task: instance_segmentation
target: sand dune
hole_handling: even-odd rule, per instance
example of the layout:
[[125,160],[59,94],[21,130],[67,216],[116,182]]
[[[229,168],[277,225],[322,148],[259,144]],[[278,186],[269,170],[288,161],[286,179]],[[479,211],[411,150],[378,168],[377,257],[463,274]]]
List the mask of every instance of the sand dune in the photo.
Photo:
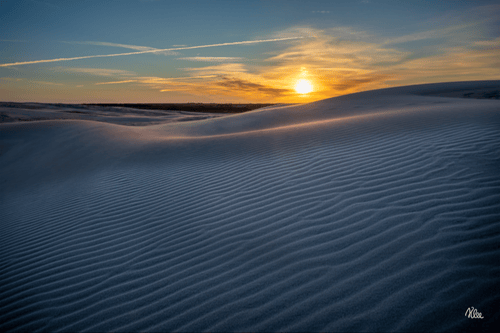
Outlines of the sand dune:
[[156,124],[187,121],[206,119],[220,116],[222,114],[193,112],[176,110],[148,110],[119,106],[72,104],[21,103],[0,102],[0,123],[5,122],[11,122],[61,120],[86,120],[110,123],[129,126],[142,126]]
[[[1,124],[0,185],[0,330],[7,331],[426,331],[491,330],[498,321],[500,260],[500,102],[487,96],[500,86],[500,80],[402,87],[348,95],[305,105],[272,107],[241,114],[188,122],[131,127],[95,121],[69,120]],[[476,308],[485,319],[472,319],[463,315],[470,306]]]

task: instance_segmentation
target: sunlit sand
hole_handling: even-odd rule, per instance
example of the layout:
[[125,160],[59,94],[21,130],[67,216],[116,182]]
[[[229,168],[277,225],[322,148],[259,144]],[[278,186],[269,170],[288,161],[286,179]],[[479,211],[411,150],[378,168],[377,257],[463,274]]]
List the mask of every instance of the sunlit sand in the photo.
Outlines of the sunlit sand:
[[[500,102],[494,92],[500,89],[500,80],[411,86],[358,93],[301,105],[269,107],[235,115],[202,115],[191,113],[165,115],[172,121],[156,121],[153,114],[128,121],[115,112],[91,119],[30,121],[36,112],[26,104],[0,110],[9,117],[27,112],[24,119],[0,124],[0,228],[0,330],[5,331],[445,331],[473,330],[476,321],[494,322],[498,310],[500,219]],[[485,319],[470,319],[463,315],[472,305]]]

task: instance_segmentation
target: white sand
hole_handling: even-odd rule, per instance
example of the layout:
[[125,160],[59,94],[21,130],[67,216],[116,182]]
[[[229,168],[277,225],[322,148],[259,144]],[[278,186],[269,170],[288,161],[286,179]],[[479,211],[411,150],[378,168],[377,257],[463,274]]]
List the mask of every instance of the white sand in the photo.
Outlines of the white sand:
[[130,126],[139,126],[206,119],[223,116],[223,114],[168,110],[151,110],[137,109],[125,107],[113,107],[98,105],[54,104],[34,103],[18,103],[0,102],[0,122],[12,122],[41,120],[90,120]]
[[[500,80],[405,87],[355,94],[304,105],[256,110],[248,113],[205,120],[138,127],[83,120],[42,121],[0,124],[0,331],[425,331],[490,330],[499,322],[500,288],[500,100],[456,98],[464,91],[481,96],[500,87]],[[473,305],[485,319],[469,319],[463,315]]]

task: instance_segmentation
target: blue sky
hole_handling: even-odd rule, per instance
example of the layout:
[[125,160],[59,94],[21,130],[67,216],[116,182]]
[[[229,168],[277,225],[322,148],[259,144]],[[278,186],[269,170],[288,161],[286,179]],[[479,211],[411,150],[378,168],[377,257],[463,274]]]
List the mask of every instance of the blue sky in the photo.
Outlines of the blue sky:
[[[357,91],[410,84],[450,81],[500,79],[500,6],[494,1],[286,1],[273,0],[249,1],[194,1],[140,0],[112,1],[0,0],[0,101],[72,102],[307,102]],[[311,83],[314,91],[302,95],[293,88],[300,79]],[[107,56],[133,52],[144,52],[139,54]]]

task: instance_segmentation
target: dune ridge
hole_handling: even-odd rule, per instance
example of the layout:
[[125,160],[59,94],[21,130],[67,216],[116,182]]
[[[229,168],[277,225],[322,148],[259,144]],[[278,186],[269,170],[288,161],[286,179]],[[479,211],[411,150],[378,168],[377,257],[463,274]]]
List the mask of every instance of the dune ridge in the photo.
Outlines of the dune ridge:
[[[350,95],[310,104],[257,110],[248,113],[184,123],[131,127],[84,121],[45,122],[0,125],[2,131],[0,229],[0,330],[5,331],[424,331],[489,330],[498,322],[500,238],[500,101],[431,96],[446,90],[484,91],[500,85],[498,81],[404,87]],[[471,305],[483,313],[484,319],[469,319],[463,315]]]

